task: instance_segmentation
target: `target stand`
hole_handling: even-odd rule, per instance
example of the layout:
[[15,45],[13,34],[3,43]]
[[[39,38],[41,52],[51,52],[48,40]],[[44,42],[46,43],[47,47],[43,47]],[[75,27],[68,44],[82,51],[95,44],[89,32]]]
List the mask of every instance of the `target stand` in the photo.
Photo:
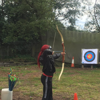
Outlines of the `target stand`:
[[100,62],[98,63],[98,59],[99,51],[98,49],[82,49],[81,51],[82,55],[81,59],[82,57],[81,61],[82,67],[83,69],[85,64],[90,64],[91,65],[91,69],[93,69],[93,64],[98,64],[99,64]]

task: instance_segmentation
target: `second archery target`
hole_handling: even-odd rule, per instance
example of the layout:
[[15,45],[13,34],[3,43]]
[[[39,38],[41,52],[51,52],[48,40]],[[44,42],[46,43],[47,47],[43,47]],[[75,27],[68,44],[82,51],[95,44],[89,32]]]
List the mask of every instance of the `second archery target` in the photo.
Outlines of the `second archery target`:
[[98,49],[82,49],[82,62],[80,63],[85,64],[98,64]]

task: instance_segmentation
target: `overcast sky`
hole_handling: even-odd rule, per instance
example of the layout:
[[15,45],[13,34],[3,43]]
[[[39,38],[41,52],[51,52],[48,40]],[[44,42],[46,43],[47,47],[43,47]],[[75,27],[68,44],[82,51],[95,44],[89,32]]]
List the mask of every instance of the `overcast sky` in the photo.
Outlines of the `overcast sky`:
[[[84,25],[87,20],[89,20],[87,12],[88,11],[88,7],[84,14],[85,15],[81,16],[81,18],[76,21],[76,27],[81,30],[82,29],[84,29]],[[94,8],[93,7],[95,3],[95,0],[88,0],[91,4],[90,8]],[[100,1],[98,0],[97,0],[97,4],[99,2],[100,4]],[[83,3],[80,4],[83,5]],[[66,28],[66,25],[64,24],[65,25]],[[63,22],[64,23],[64,20]]]
[[[76,24],[80,29],[84,29],[84,25],[88,18],[88,15],[87,14],[83,14],[85,15],[81,17],[76,23]],[[95,0],[87,0],[91,2],[91,9],[94,5],[95,3]]]
[[[83,14],[85,15],[81,17],[76,23],[79,28],[80,26],[80,29],[84,29],[84,25],[87,20],[89,20],[88,14],[86,13],[87,14]],[[95,0],[88,0],[91,4],[90,8],[94,8],[92,7],[95,5]],[[97,3],[99,3],[100,5],[100,0],[97,0],[96,4]]]

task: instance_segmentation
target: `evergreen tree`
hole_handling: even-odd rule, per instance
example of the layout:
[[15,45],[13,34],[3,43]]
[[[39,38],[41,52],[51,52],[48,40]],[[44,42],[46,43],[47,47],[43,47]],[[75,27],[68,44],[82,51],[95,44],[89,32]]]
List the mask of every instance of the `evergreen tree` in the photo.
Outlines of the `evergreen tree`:
[[5,3],[5,14],[6,14],[5,16],[7,20],[6,21],[6,25],[4,27],[3,33],[6,34],[6,35],[3,42],[7,43],[8,42],[15,42],[21,40],[25,40],[23,41],[35,43],[37,42],[39,37],[44,33],[45,33],[45,31],[49,29],[54,21],[54,15],[52,11],[52,7],[51,2],[52,4],[51,0],[40,0],[42,1],[38,0],[7,0]]

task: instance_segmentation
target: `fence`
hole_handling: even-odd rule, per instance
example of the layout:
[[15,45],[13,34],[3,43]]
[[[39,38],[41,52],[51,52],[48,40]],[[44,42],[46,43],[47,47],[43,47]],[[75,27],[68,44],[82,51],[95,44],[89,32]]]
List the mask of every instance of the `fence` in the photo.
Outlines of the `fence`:
[[[82,48],[87,49],[93,49],[98,48],[100,51],[100,34],[98,33],[90,33],[86,32],[72,31],[68,31],[64,29],[59,29],[61,32],[64,38],[64,43],[66,51],[65,60],[65,62],[71,63],[72,59],[73,56],[76,64],[81,64],[81,50]],[[52,31],[47,32],[46,37],[45,35],[42,39],[42,44],[48,44],[52,46],[52,48],[54,43],[54,47],[53,50],[58,51],[58,50],[62,50],[61,39],[61,38],[58,32],[56,30],[55,33],[52,29]],[[10,47],[6,45],[7,46],[1,46],[0,49],[0,58],[2,58],[6,57],[10,55],[13,55],[13,46],[11,49]],[[35,56],[36,55],[38,55],[38,51],[40,50],[39,48],[41,47],[38,47],[39,50],[36,50]],[[61,60],[60,61],[62,60],[61,57],[57,60]],[[38,46],[33,46],[36,47]],[[56,37],[55,35],[56,33]],[[55,39],[55,43],[54,41]]]
[[[66,48],[65,62],[71,63],[72,59],[72,57],[74,57],[75,63],[76,64],[81,64],[81,50],[82,48],[87,49],[93,49],[98,48],[100,51],[100,34],[98,33],[81,32],[73,31],[66,31],[63,29],[59,29],[61,32],[63,36],[64,40],[65,50]],[[62,49],[61,44],[61,38],[58,32],[57,31],[53,33],[48,33],[47,41],[47,45],[48,44],[52,46],[53,46],[53,43],[55,34],[56,34],[54,46],[53,50],[57,50],[57,51]],[[61,60],[61,59],[62,58],[58,59]]]

